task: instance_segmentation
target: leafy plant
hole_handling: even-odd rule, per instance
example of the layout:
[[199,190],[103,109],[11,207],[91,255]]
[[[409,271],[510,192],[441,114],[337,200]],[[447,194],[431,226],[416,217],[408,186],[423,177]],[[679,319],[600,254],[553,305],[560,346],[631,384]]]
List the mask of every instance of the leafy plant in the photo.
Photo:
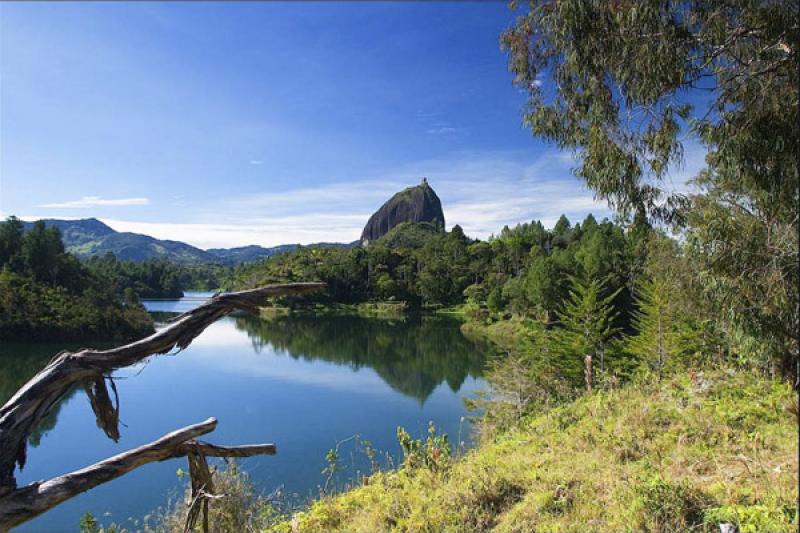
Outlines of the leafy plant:
[[434,422],[430,421],[428,427],[428,435],[426,440],[415,439],[402,427],[397,428],[397,437],[404,456],[402,467],[410,469],[423,467],[435,472],[446,468],[450,461],[451,449],[447,433],[438,434]]

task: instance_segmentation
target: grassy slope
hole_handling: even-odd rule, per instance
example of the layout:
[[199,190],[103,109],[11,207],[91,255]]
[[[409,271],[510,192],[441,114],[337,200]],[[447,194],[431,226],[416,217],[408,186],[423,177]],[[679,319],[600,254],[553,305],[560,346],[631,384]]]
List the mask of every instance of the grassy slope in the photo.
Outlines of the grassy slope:
[[[424,468],[374,474],[367,485],[314,503],[309,510],[294,517],[294,529],[301,531],[587,531],[677,531],[692,526],[701,531],[716,531],[719,521],[739,522],[741,531],[796,531],[798,467],[797,418],[784,409],[795,398],[788,384],[771,381],[745,371],[715,370],[669,378],[662,382],[643,382],[612,391],[597,393],[532,418],[492,442],[481,445],[443,471],[434,473]],[[286,522],[276,529],[289,530]]]

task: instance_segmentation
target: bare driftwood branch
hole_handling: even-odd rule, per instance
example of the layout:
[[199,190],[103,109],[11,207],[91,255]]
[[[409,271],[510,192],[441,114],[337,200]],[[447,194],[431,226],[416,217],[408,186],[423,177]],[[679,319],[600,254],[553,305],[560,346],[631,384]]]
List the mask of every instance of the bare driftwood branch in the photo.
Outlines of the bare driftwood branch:
[[[307,293],[324,287],[323,283],[292,283],[218,295],[194,309],[178,316],[165,328],[148,337],[126,345],[107,350],[84,349],[74,352],[61,352],[41,371],[28,381],[0,410],[0,531],[25,521],[69,498],[146,463],[185,455],[204,456],[237,457],[275,453],[275,445],[258,445],[238,447],[224,447],[193,441],[195,437],[213,430],[216,424],[215,419],[179,430],[150,444],[100,462],[83,470],[17,489],[14,473],[16,466],[25,467],[27,438],[55,404],[76,385],[82,385],[88,394],[99,427],[115,442],[119,437],[118,420],[119,402],[111,373],[115,370],[137,363],[154,354],[164,354],[174,349],[183,350],[209,325],[220,318],[238,310],[254,312],[272,297]],[[113,404],[105,380],[110,382],[115,400]]]
[[[152,442],[109,458],[77,471],[42,482],[36,482],[0,498],[0,530],[4,531],[28,520],[85,491],[123,475],[132,470],[148,463],[184,456],[192,455],[199,458],[205,464],[205,456],[224,457],[247,457],[264,454],[274,454],[276,450],[275,444],[265,444],[241,446],[218,446],[194,440],[198,436],[211,432],[216,428],[217,422],[213,417],[207,420],[172,432]],[[214,489],[209,485],[201,488],[211,493]]]

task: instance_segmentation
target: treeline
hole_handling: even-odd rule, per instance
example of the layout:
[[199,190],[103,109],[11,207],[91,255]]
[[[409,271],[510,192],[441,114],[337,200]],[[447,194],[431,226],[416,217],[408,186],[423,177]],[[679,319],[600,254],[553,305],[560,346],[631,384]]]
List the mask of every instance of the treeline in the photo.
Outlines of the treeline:
[[152,320],[141,306],[132,302],[123,303],[109,279],[84,265],[73,255],[66,252],[58,228],[48,228],[41,222],[35,223],[29,231],[24,231],[22,223],[13,217],[0,224],[0,339],[41,340],[128,339],[152,332]]
[[85,260],[85,265],[93,272],[109,280],[115,291],[127,300],[142,298],[180,298],[186,290],[206,291],[217,290],[225,284],[230,275],[231,269],[222,265],[208,264],[187,265],[172,263],[165,260],[153,259],[141,262],[121,261],[111,252],[101,256],[95,256]]
[[[773,374],[791,375],[796,361],[791,334],[781,335],[781,324],[792,320],[793,308],[786,308],[773,329],[755,329],[737,312],[737,305],[708,273],[705,252],[692,233],[682,244],[654,228],[641,216],[626,222],[598,221],[591,215],[574,225],[563,215],[551,230],[536,221],[507,228],[485,242],[467,238],[459,226],[444,234],[425,224],[402,224],[369,246],[346,249],[321,248],[300,250],[237,268],[233,274],[236,288],[247,288],[274,282],[320,280],[328,284],[327,293],[314,298],[336,302],[354,303],[375,300],[403,300],[419,308],[461,307],[473,321],[485,324],[509,321],[535,349],[528,350],[557,365],[549,367],[569,382],[583,384],[589,371],[589,386],[623,378],[644,359],[653,371],[661,372],[672,365],[708,361],[737,361],[755,365]],[[592,370],[586,369],[588,355],[592,357]]]
[[324,248],[299,250],[257,263],[238,266],[233,275],[237,288],[254,287],[265,283],[305,280],[321,280],[328,284],[327,295],[320,296],[339,302],[360,302],[374,300],[403,300],[415,307],[430,308],[467,304],[470,312],[483,316],[540,318],[546,323],[552,321],[569,293],[571,277],[583,280],[603,280],[604,292],[618,292],[614,299],[620,325],[629,329],[632,316],[632,285],[637,272],[642,270],[644,238],[649,227],[631,226],[628,231],[622,226],[609,221],[598,222],[590,214],[583,222],[573,225],[563,215],[552,230],[547,230],[539,221],[502,229],[500,234],[486,241],[470,240],[458,225],[446,234],[424,224],[401,224],[382,238],[364,247],[345,249]]
[[373,242],[367,247],[342,248],[326,247],[301,249],[254,263],[240,265],[234,270],[233,279],[235,288],[249,288],[269,283],[305,280],[321,280],[329,284],[326,293],[314,297],[318,299],[347,303],[356,303],[374,300],[391,300],[404,301],[413,307],[432,307],[457,304],[462,301],[464,288],[471,283],[468,270],[469,257],[466,250],[470,242],[458,226],[448,233],[443,233],[427,223],[399,225],[382,238]]

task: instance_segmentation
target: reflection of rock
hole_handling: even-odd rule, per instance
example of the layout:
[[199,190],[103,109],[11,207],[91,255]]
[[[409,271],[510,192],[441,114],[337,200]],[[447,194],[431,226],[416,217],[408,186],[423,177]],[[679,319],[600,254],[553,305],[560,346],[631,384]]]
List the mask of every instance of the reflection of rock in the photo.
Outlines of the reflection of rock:
[[364,229],[361,236],[361,243],[365,245],[381,237],[394,227],[405,222],[428,222],[439,231],[445,231],[445,221],[440,200],[433,189],[428,184],[426,178],[422,178],[422,183],[417,186],[408,188],[396,194],[385,203],[371,216]]
[[446,381],[452,390],[457,391],[468,376],[479,377],[486,357],[480,346],[465,338],[452,320],[436,317],[428,317],[397,321],[340,316],[280,317],[267,321],[248,316],[235,318],[237,328],[246,332],[257,349],[263,346],[270,346],[278,351],[285,351],[292,357],[313,360],[319,359],[356,368],[370,367],[392,388],[405,395],[424,401],[441,382]]

